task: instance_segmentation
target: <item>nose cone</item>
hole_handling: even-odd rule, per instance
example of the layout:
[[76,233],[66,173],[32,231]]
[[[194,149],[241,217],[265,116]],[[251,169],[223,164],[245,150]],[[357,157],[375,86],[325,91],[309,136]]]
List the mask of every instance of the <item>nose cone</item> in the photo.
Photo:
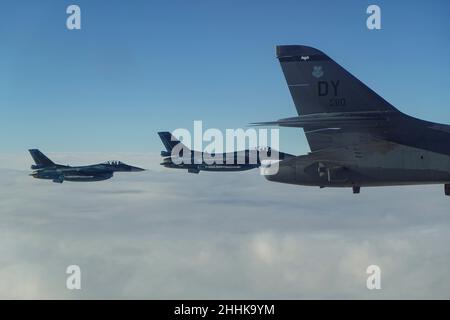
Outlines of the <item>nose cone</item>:
[[130,170],[130,172],[140,172],[145,171],[145,169],[133,166],[129,166]]
[[264,177],[268,180],[274,182],[278,182],[291,183],[295,180],[296,176],[296,170],[290,166],[286,166],[280,165],[279,161],[278,163],[272,163],[270,167],[266,168],[263,169],[265,170]]

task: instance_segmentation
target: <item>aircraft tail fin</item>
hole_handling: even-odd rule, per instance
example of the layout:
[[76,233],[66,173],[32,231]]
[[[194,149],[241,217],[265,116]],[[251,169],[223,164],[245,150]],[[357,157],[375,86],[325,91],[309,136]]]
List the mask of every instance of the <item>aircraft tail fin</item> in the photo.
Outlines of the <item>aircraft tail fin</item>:
[[179,144],[181,144],[182,148],[185,150],[191,150],[188,148],[181,142],[177,139],[169,132],[158,132],[158,134],[160,138],[166,149],[166,153],[164,150],[161,154],[163,156],[170,156],[173,149],[173,148]]
[[42,167],[54,166],[56,164],[52,161],[39,150],[37,149],[30,149],[29,152],[31,155],[34,161],[37,166]]
[[321,51],[311,47],[300,45],[283,45],[276,47],[277,57],[280,63],[296,108],[299,115],[304,115],[320,113],[343,112],[399,112],[399,111],[355,77],[324,53]]

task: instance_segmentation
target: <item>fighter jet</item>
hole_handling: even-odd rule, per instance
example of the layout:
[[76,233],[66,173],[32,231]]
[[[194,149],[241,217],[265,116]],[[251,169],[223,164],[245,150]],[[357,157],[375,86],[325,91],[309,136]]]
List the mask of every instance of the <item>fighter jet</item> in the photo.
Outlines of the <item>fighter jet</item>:
[[145,169],[140,168],[128,165],[119,161],[110,161],[98,164],[85,166],[80,166],[74,167],[57,164],[52,161],[40,151],[36,149],[30,149],[29,151],[36,164],[31,166],[31,169],[35,171],[29,175],[39,179],[46,179],[51,180],[56,183],[63,183],[64,181],[83,182],[100,181],[109,179],[113,176],[114,172],[135,172],[144,171]]
[[351,187],[354,193],[359,193],[361,187],[378,186],[433,184],[444,184],[445,195],[450,195],[450,126],[417,119],[402,113],[320,50],[302,45],[283,45],[276,48],[276,53],[289,88],[298,116],[270,122],[254,123],[254,125],[303,128],[311,150],[308,154],[284,160],[279,163],[278,172],[265,176],[270,181],[300,185],[324,187]]
[[[287,159],[295,156],[274,150],[269,147],[265,149],[246,150],[234,152],[216,154],[190,150],[190,149],[177,139],[169,132],[157,132],[166,149],[160,153],[163,159],[162,165],[168,168],[187,169],[189,173],[193,173],[197,174],[201,171],[244,171],[260,167],[266,161],[271,161],[275,158],[277,161]],[[273,152],[277,152],[276,156],[274,156]],[[177,148],[180,150],[173,150]]]

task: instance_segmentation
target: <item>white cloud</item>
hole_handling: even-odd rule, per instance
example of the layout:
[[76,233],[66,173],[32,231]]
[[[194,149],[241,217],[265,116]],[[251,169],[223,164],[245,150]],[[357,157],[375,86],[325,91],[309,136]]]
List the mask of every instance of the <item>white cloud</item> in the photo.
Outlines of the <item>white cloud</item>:
[[[442,186],[429,186],[362,189],[361,195],[353,195],[348,189],[321,189],[286,185],[268,182],[255,171],[240,173],[202,173],[195,175],[181,171],[161,168],[159,156],[150,154],[48,154],[58,162],[76,164],[99,162],[113,158],[151,169],[144,173],[117,174],[113,179],[95,183],[65,183],[61,185],[28,177],[30,160],[26,154],[0,156],[0,260],[0,298],[359,298],[450,298],[450,250],[447,244],[450,239],[449,199],[443,195]],[[65,268],[71,264],[79,264],[82,270],[82,291],[65,290]],[[375,263],[382,268],[382,291],[366,290],[366,267]]]

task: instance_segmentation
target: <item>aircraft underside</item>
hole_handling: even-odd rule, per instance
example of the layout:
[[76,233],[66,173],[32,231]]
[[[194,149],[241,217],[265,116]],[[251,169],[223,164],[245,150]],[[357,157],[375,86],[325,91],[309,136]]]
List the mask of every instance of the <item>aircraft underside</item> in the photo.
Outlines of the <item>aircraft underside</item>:
[[199,170],[204,171],[242,171],[249,170],[255,168],[255,166],[245,165],[203,165],[198,167]]
[[244,171],[253,169],[257,167],[257,165],[241,165],[235,164],[237,165],[227,164],[214,164],[208,165],[204,164],[196,165],[178,165],[170,163],[166,163],[165,166],[169,168],[178,169],[184,169],[191,173],[198,173],[201,171],[222,172]]
[[448,173],[431,170],[385,169],[387,168],[359,168],[343,167],[338,174],[332,170],[326,170],[323,176],[321,173],[306,175],[303,169],[280,168],[280,172],[275,175],[267,175],[266,177],[269,181],[308,186],[331,187],[350,187],[357,186],[361,187],[372,186],[420,185],[423,184],[450,184],[450,174]]
[[58,173],[50,172],[52,173],[40,172],[36,172],[32,174],[33,178],[51,180],[56,183],[63,183],[64,181],[75,182],[90,182],[101,181],[106,180],[112,178],[113,173],[89,174],[66,174]]
[[113,177],[112,173],[111,175],[90,176],[66,176],[64,177],[64,181],[77,182],[91,182],[107,180]]
[[362,146],[359,150],[356,146],[340,149],[333,152],[314,152],[307,155],[298,157],[290,161],[281,162],[278,168],[268,169],[266,176],[269,181],[308,186],[331,187],[358,187],[433,184],[450,184],[450,156],[436,153],[392,143],[384,142],[378,144]]

